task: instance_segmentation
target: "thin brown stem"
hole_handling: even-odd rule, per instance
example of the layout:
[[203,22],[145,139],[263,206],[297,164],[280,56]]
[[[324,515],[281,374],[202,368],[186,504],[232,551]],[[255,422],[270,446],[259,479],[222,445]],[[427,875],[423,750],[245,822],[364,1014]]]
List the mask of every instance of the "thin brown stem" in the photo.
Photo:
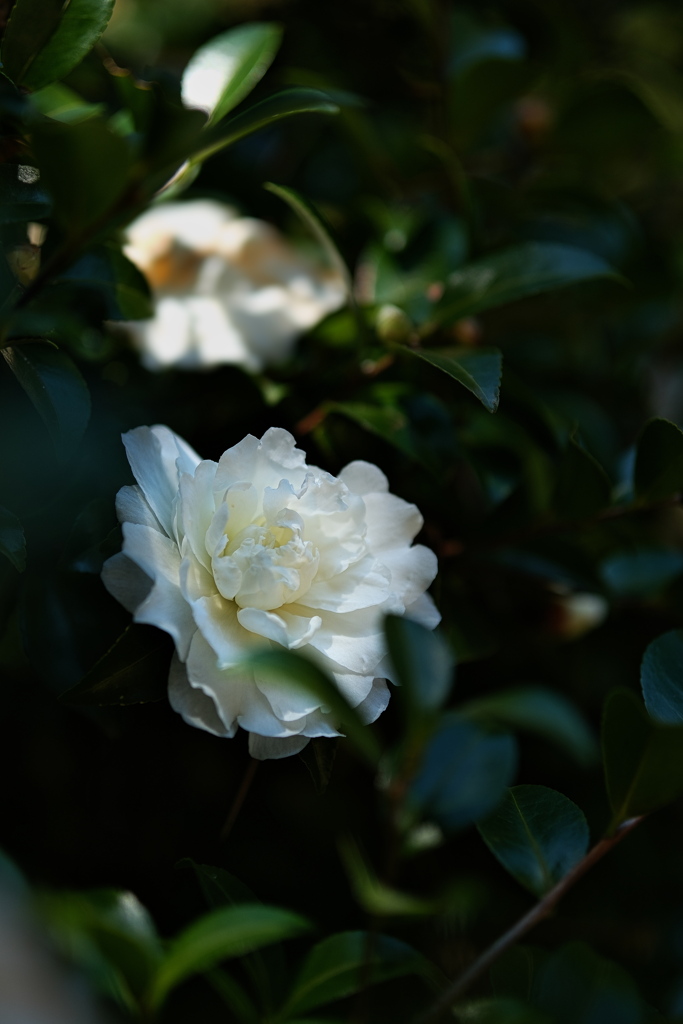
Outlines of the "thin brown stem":
[[220,835],[220,843],[225,843],[231,832],[248,793],[260,762],[254,758],[250,758],[250,761],[244,776],[240,787],[234,799]]
[[644,818],[636,817],[623,823],[613,835],[599,841],[573,869],[562,879],[526,914],[501,936],[459,977],[452,983],[424,1013],[414,1019],[413,1024],[434,1024],[498,958],[506,950],[521,939],[536,925],[547,917],[570,888],[595,864],[599,861],[631,831]]

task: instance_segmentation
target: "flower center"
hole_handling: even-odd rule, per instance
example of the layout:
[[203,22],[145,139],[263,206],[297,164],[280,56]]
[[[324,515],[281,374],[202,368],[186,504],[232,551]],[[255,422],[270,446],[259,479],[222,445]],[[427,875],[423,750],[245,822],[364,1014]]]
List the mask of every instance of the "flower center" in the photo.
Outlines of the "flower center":
[[240,608],[251,607],[268,611],[298,600],[309,588],[318,569],[319,553],[312,543],[303,539],[303,521],[296,513],[286,509],[281,511],[270,524],[262,517],[240,530],[233,536],[226,535],[224,548],[212,558],[212,568],[217,588],[224,598],[234,600]]

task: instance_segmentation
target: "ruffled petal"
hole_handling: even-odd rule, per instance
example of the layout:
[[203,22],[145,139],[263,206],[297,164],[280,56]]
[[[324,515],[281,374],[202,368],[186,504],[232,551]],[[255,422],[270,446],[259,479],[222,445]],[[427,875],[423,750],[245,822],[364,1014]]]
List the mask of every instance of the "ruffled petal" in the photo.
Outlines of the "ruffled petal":
[[232,729],[227,728],[216,710],[215,700],[202,690],[191,685],[188,679],[185,666],[174,653],[170,668],[168,691],[169,701],[173,709],[180,714],[188,724],[201,728],[217,736],[233,737],[237,729],[236,723]]
[[313,615],[308,617],[294,615],[281,608],[278,613],[270,612],[255,608],[241,608],[237,613],[237,619],[241,625],[252,633],[276,643],[290,650],[295,650],[307,644],[320,628],[322,624],[321,617]]
[[211,559],[206,547],[206,537],[214,512],[214,500],[213,487],[217,466],[215,462],[207,460],[200,462],[193,474],[183,473],[179,480],[180,512],[183,534],[188,540],[196,558],[208,571],[211,567]]
[[311,607],[342,613],[353,611],[382,604],[388,597],[392,580],[392,573],[371,555],[367,555],[341,572],[328,579],[315,581],[302,598]]

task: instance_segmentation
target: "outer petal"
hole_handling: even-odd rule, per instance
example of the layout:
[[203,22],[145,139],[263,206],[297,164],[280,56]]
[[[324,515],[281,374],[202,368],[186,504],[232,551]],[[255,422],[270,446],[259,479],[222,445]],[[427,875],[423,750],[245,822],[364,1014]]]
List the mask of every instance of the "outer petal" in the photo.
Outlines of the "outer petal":
[[104,563],[102,571],[102,580],[109,593],[125,607],[127,611],[134,613],[138,607],[148,596],[153,586],[153,582],[142,569],[122,552],[118,552]]
[[200,598],[192,603],[192,613],[195,621],[207,643],[213,650],[213,658],[221,667],[221,671],[235,665],[253,651],[255,647],[263,646],[264,640],[242,626],[237,617],[237,607],[233,601],[226,600],[219,593],[212,596]]
[[202,690],[192,686],[189,682],[185,665],[174,655],[170,666],[168,695],[171,707],[180,714],[189,724],[206,730],[218,736],[233,737],[237,729],[235,724],[232,729],[227,728],[217,712],[215,700]]
[[381,558],[384,551],[408,546],[422,527],[423,519],[417,507],[392,494],[372,493],[364,496],[367,530],[366,539],[370,550]]
[[116,495],[116,511],[119,522],[132,522],[150,527],[158,531],[163,530],[139,486],[123,486]]
[[407,549],[399,549],[383,552],[382,558],[391,572],[391,592],[400,598],[406,608],[414,602],[426,589],[433,581],[437,573],[438,565],[435,553],[430,549],[421,545],[415,545]]
[[353,493],[364,497],[369,494],[380,492],[387,493],[389,488],[388,480],[383,472],[375,465],[361,460],[357,460],[350,463],[340,472],[339,477]]
[[380,625],[379,609],[364,610],[338,615],[331,612],[321,611],[322,627],[308,643],[349,672],[365,676],[373,672],[384,653],[385,644]]
[[206,534],[215,511],[213,485],[218,464],[208,460],[199,463],[192,475],[183,473],[179,481],[180,506],[182,527],[196,558],[208,571],[211,567],[211,559],[206,547]]
[[249,434],[243,441],[226,451],[219,461],[215,484],[216,492],[223,493],[233,484],[242,481],[250,481],[261,494],[267,485],[277,487],[283,477],[290,481],[295,490],[300,488],[306,472],[305,456],[303,452],[296,448],[295,441],[291,434],[280,428],[270,428],[260,440]]
[[367,724],[374,722],[386,708],[390,699],[390,693],[385,681],[382,677],[374,680],[372,688],[368,695],[356,708],[357,711],[363,722]]
[[406,617],[410,618],[414,620],[429,629],[434,629],[440,622],[442,617],[435,604],[432,598],[427,592],[419,596],[416,600],[406,607]]
[[341,613],[349,612],[382,604],[386,599],[391,589],[390,582],[392,578],[391,573],[370,554],[331,578],[315,581],[301,599],[311,607]]
[[189,445],[165,426],[138,427],[122,436],[132,470],[150,507],[169,537],[173,536],[173,506],[179,487],[179,476],[181,472],[193,473],[200,461],[199,457]]
[[275,759],[281,759],[299,753],[309,743],[309,738],[305,736],[298,736],[278,738],[263,736],[251,732],[249,739],[249,752],[252,757],[258,760]]

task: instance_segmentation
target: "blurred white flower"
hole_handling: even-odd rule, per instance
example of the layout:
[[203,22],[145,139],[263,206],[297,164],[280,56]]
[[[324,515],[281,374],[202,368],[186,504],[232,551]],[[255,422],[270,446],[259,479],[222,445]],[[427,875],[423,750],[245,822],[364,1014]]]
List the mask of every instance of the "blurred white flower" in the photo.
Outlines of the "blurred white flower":
[[250,753],[261,760],[300,752],[310,737],[339,735],[334,721],[318,699],[283,680],[276,683],[235,667],[254,649],[265,646],[303,650],[332,675],[343,695],[369,723],[388,705],[386,653],[381,621],[386,613],[406,614],[432,629],[441,618],[426,590],[437,572],[436,556],[429,548],[411,543],[423,524],[418,508],[389,493],[387,479],[374,464],[353,461],[336,477],[307,463],[287,431],[272,427],[260,440],[250,435],[224,453],[218,463],[203,460],[179,437],[163,425],[133,429],[123,437],[137,485],[124,487],[117,496],[117,512],[123,527],[124,549],[105,564],[103,578],[108,590],[142,622],[155,625],[171,634],[177,647],[169,679],[170,702],[189,723],[221,736],[233,736],[239,725],[250,733]]
[[236,216],[231,208],[209,199],[177,203],[163,203],[146,211],[128,229],[125,253],[146,276],[153,293],[155,312],[153,318],[128,324],[146,367],[156,370],[173,365],[190,370],[225,364],[238,364],[251,371],[285,360],[290,355],[296,338],[345,303],[344,284],[339,274],[316,266],[296,251],[272,226],[260,220]]

